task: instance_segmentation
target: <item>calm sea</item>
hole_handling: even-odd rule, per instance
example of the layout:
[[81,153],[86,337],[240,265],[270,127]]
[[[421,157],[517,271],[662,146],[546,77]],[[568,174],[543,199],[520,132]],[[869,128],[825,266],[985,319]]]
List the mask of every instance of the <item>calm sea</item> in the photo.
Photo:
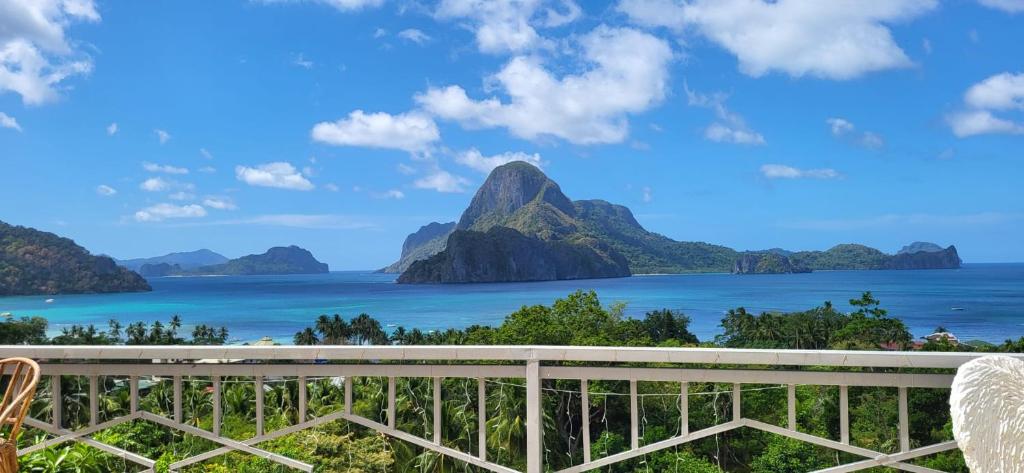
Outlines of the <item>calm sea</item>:
[[339,313],[349,317],[365,312],[389,326],[399,325],[426,330],[500,323],[504,316],[523,305],[546,304],[577,289],[595,289],[604,303],[625,302],[630,316],[641,316],[647,310],[667,308],[683,311],[693,319],[692,329],[702,340],[715,336],[723,311],[740,306],[756,311],[800,311],[830,301],[843,310],[849,309],[847,301],[870,289],[893,316],[901,317],[918,337],[941,324],[961,338],[996,342],[1024,336],[1024,264],[969,264],[958,270],[898,271],[836,271],[781,275],[750,275],[708,274],[641,276],[617,279],[498,284],[408,286],[394,284],[394,276],[362,272],[337,272],[324,275],[160,278],[150,280],[154,290],[148,293],[55,296],[49,304],[44,296],[0,298],[0,312],[11,312],[17,316],[38,315],[49,319],[53,330],[72,323],[105,325],[113,317],[123,322],[164,320],[178,313],[187,325],[202,323],[228,327],[234,339],[249,341],[268,335],[284,343],[321,313]]

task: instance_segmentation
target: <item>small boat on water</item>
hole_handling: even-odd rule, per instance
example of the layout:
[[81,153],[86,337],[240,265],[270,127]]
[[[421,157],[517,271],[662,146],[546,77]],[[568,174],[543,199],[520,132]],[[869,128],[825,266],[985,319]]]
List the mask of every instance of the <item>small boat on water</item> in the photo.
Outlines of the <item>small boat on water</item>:
[[51,298],[44,300],[45,303],[50,304],[56,301],[54,300],[56,299]]
[[966,309],[962,307],[951,307],[951,310],[954,311],[965,311]]

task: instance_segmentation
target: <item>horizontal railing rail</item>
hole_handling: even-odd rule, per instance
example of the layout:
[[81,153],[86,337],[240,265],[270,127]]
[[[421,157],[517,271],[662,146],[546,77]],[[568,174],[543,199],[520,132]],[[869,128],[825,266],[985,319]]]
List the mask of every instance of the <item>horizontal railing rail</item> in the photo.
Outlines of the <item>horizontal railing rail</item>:
[[[59,346],[0,345],[0,357],[22,356],[36,359],[76,361],[81,360],[250,360],[427,361],[537,361],[560,362],[652,363],[792,366],[919,368],[954,368],[986,354],[974,352],[916,352],[824,350],[796,350],[700,348],[518,346],[187,346]],[[1024,355],[1010,355],[1023,359]]]
[[[314,466],[260,448],[260,444],[298,431],[341,420],[359,425],[422,448],[491,471],[510,473],[516,470],[487,457],[487,386],[500,380],[516,380],[517,389],[525,389],[525,472],[538,473],[544,469],[544,447],[542,436],[543,396],[552,390],[545,380],[571,380],[579,383],[579,391],[560,391],[579,398],[579,419],[590,419],[590,381],[629,381],[629,449],[599,458],[592,457],[589,422],[579,426],[583,462],[560,470],[564,473],[586,471],[742,428],[768,432],[865,458],[820,471],[858,471],[882,465],[913,472],[937,472],[910,461],[957,447],[951,440],[912,449],[909,424],[908,389],[949,389],[955,368],[984,354],[968,353],[680,348],[516,346],[5,346],[0,346],[0,357],[21,356],[39,360],[53,402],[50,422],[29,418],[26,423],[52,437],[18,451],[22,455],[70,441],[81,442],[152,470],[156,461],[92,438],[98,431],[141,419],[216,443],[219,447],[172,463],[172,472],[230,452],[247,453],[306,472]],[[899,452],[884,453],[850,444],[850,387],[891,387],[898,395]],[[478,452],[464,452],[441,442],[442,379],[475,379],[477,392]],[[638,383],[676,383],[680,421],[676,436],[644,445],[639,432],[638,387]],[[839,387],[839,440],[818,437],[798,430],[796,387],[805,385]],[[432,378],[434,438],[424,438],[396,428],[396,379]],[[255,388],[255,436],[243,441],[222,436],[222,384],[227,382],[252,384]],[[690,386],[697,383],[731,386],[723,392],[731,398],[732,414],[716,425],[690,431],[689,413]],[[264,420],[264,386],[286,379],[298,382],[296,423],[267,433]],[[746,384],[786,390],[785,425],[776,425],[744,416],[741,399]],[[186,380],[208,383],[212,390],[212,423],[209,431],[183,421],[183,386]],[[353,412],[353,377],[386,378],[386,407],[375,421]],[[63,377],[87,378],[88,423],[80,426],[63,426],[61,385]],[[344,401],[339,410],[314,417],[307,412],[309,380],[331,378],[343,383]],[[101,378],[126,379],[130,406],[114,419],[100,418],[99,389]],[[140,409],[140,383],[141,379],[173,383],[173,408],[166,416]]]

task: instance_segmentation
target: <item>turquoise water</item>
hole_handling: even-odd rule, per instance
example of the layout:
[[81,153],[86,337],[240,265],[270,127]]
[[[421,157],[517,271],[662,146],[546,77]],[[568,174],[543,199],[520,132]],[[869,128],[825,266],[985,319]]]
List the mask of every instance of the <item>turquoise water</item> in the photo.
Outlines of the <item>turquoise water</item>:
[[692,328],[702,340],[717,335],[722,312],[742,305],[751,310],[803,310],[830,300],[843,310],[848,309],[847,300],[871,289],[890,313],[903,319],[918,337],[942,324],[961,338],[1000,342],[1008,338],[1024,336],[1024,264],[970,264],[958,270],[899,271],[837,271],[782,275],[749,275],[709,274],[640,276],[630,278],[524,283],[426,286],[395,285],[394,276],[362,272],[337,272],[324,275],[164,278],[152,279],[153,293],[54,296],[51,304],[45,296],[0,298],[0,312],[43,316],[50,320],[52,330],[71,323],[94,323],[104,328],[111,317],[123,322],[165,320],[172,314],[180,314],[186,324],[204,323],[228,327],[233,338],[251,341],[267,335],[284,342],[322,313],[340,313],[350,317],[365,311],[387,325],[395,324],[427,330],[481,324],[496,324],[521,305],[546,304],[577,289],[595,289],[604,303],[627,302],[627,314],[637,316],[650,309],[669,308],[683,311],[693,318]]

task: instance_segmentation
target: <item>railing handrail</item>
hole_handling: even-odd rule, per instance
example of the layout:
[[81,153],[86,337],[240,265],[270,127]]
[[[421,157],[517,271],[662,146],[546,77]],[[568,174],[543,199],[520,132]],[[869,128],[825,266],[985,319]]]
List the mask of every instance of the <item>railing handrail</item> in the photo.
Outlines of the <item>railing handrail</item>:
[[[917,368],[956,368],[971,360],[989,354],[974,352],[929,352],[877,351],[703,348],[614,347],[600,346],[493,346],[471,345],[445,346],[376,346],[328,345],[306,346],[285,345],[269,346],[191,346],[169,345],[152,346],[18,345],[0,345],[0,357],[22,356],[39,360],[140,360],[163,359],[188,360],[273,360],[420,361],[554,361],[668,363],[746,365],[854,367]],[[1012,354],[1008,356],[1024,359],[1024,355]]]

